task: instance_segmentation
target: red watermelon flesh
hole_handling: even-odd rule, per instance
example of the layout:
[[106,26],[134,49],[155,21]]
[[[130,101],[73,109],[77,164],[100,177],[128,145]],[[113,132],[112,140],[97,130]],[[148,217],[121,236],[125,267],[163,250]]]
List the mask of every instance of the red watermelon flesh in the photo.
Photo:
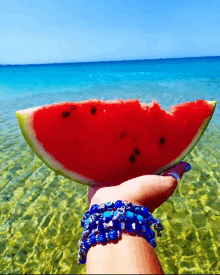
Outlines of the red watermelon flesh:
[[203,134],[214,112],[216,101],[197,100],[196,102],[187,102],[172,106],[168,112],[161,108],[158,102],[154,100],[149,104],[141,103],[136,99],[122,100],[118,99],[114,101],[92,100],[77,102],[64,102],[32,108],[16,112],[21,130],[26,140],[34,152],[53,170],[66,177],[87,185],[107,185],[118,184],[141,175],[154,174],[159,174],[178,163],[191,151]]

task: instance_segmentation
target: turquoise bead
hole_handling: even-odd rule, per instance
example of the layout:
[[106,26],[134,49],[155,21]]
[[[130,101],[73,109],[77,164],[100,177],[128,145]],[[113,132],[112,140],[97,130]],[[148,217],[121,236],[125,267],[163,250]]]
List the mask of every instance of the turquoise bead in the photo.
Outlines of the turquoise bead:
[[128,221],[134,221],[135,214],[133,212],[129,211],[126,212],[126,217]]
[[142,222],[144,221],[144,217],[141,215],[137,214],[136,218],[138,222],[139,221],[143,221]]
[[118,212],[119,211],[114,211],[113,215],[116,216],[117,216]]
[[103,217],[107,223],[108,222],[111,220],[112,216],[112,212],[110,211],[106,211],[103,213]]
[[103,218],[111,217],[112,213],[111,215],[111,211],[105,211],[103,214]]

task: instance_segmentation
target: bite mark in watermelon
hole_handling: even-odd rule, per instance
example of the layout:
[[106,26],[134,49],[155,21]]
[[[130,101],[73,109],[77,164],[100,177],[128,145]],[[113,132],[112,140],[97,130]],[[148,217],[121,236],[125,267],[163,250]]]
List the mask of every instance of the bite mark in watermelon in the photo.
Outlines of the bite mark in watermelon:
[[197,100],[196,102],[186,102],[171,107],[168,112],[160,107],[158,102],[154,100],[150,103],[141,103],[136,99],[123,100],[119,99],[114,101],[92,100],[77,102],[63,102],[17,111],[16,115],[23,135],[30,147],[43,162],[54,171],[69,179],[91,186],[119,184],[129,179],[148,174],[160,174],[181,161],[192,150],[203,134],[210,121],[215,109],[216,101]]

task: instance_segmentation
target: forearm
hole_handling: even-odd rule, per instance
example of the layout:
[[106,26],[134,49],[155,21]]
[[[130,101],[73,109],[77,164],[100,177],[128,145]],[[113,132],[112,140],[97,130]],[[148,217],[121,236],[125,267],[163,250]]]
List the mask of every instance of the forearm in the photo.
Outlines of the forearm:
[[119,240],[117,244],[112,243],[108,243],[105,245],[98,244],[95,246],[90,248],[87,255],[86,270],[87,274],[164,274],[159,261],[152,247],[144,238],[136,236],[132,236],[128,234],[124,233],[121,240]]

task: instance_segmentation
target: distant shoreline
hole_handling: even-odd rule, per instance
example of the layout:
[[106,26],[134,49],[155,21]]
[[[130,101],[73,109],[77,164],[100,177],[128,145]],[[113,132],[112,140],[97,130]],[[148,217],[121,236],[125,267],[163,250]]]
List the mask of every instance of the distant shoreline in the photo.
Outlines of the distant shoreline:
[[190,59],[208,59],[206,58],[213,59],[220,59],[220,56],[203,56],[199,57],[187,57],[169,58],[165,58],[149,59],[145,59],[127,60],[122,60],[104,61],[90,61],[76,62],[52,63],[48,63],[30,64],[0,64],[0,68],[2,66],[42,66],[59,65],[63,65],[80,64],[93,64],[98,63],[96,64],[105,63],[111,63],[130,62],[140,62],[151,61],[155,61],[174,60],[178,60],[185,59],[183,60]]

